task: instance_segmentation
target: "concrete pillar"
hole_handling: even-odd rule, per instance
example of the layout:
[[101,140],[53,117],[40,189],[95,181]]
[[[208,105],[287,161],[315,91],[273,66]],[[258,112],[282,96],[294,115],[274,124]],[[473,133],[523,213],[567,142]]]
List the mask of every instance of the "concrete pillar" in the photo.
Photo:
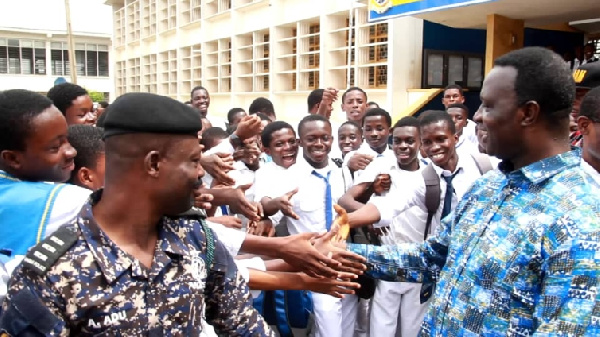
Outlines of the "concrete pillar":
[[515,20],[496,14],[491,14],[487,16],[487,29],[486,52],[485,72],[486,74],[492,69],[494,60],[500,56],[512,51],[523,47],[524,33],[524,20]]

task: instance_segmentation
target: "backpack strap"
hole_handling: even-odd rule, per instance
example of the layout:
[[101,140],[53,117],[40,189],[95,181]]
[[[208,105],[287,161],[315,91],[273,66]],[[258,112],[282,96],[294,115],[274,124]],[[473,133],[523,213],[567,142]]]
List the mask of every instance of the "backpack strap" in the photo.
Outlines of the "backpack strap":
[[431,228],[431,224],[434,216],[439,208],[441,199],[440,178],[434,168],[432,163],[426,167],[422,172],[426,188],[425,195],[425,205],[427,209],[428,215],[424,233],[424,241],[429,234]]
[[478,168],[481,175],[483,175],[489,171],[493,170],[494,169],[488,155],[480,153],[472,153],[471,155],[475,163]]

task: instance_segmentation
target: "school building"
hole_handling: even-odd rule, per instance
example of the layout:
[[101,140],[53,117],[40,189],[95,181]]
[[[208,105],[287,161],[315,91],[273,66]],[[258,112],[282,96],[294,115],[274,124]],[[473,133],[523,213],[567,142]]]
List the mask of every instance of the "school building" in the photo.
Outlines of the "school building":
[[[510,50],[529,45],[551,46],[560,52],[598,37],[597,23],[568,24],[578,21],[600,18],[599,8],[589,1],[579,0],[558,3],[554,0],[501,0],[461,7],[455,7],[370,23],[367,18],[387,15],[370,12],[368,0],[106,0],[113,9],[113,55],[116,95],[134,91],[151,92],[169,96],[182,101],[190,100],[190,90],[197,85],[205,86],[211,94],[210,114],[224,116],[231,107],[248,107],[254,98],[262,96],[272,100],[280,118],[296,123],[307,112],[306,97],[315,88],[335,87],[342,90],[357,85],[367,91],[370,101],[376,101],[396,117],[440,105],[440,88],[451,83],[457,83],[468,89],[468,97],[477,97],[485,72],[493,58]],[[390,3],[392,12],[405,3],[454,2],[462,0],[371,0],[378,5]],[[337,102],[332,118],[340,121],[344,118]]]
[[[54,84],[57,79],[62,78],[70,82],[70,67],[64,0],[21,0],[7,2],[0,14],[0,91],[17,88],[30,90],[45,94]],[[114,81],[112,77],[111,52],[111,40],[112,32],[110,7],[106,6],[102,0],[71,1],[71,17],[75,54],[75,58],[78,84],[89,90],[104,94],[108,98],[114,98]]]

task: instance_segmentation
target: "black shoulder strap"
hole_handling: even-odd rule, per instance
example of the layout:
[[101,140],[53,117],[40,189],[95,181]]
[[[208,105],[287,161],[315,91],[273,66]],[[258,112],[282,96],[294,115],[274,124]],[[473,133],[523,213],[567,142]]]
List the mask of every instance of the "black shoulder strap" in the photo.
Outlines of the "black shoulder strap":
[[481,175],[483,175],[489,171],[493,170],[493,167],[488,155],[480,153],[472,153],[471,155],[475,162],[475,163],[478,168]]
[[338,168],[341,168],[343,164],[343,160],[339,158],[331,158],[331,160],[335,163]]
[[427,209],[428,215],[424,233],[424,241],[429,234],[433,218],[437,211],[440,205],[441,192],[440,187],[440,178],[437,173],[433,167],[434,163],[430,163],[422,172],[426,188],[425,195],[425,205]]
[[23,261],[23,267],[31,270],[42,277],[55,263],[58,259],[68,251],[75,243],[78,239],[78,234],[74,225],[66,225],[61,227],[51,235],[41,242],[29,250]]

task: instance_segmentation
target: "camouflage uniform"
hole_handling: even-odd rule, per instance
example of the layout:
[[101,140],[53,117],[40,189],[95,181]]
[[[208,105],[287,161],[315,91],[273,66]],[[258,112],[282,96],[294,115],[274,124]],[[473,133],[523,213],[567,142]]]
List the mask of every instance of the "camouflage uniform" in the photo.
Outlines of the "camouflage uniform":
[[[220,336],[273,336],[272,331],[253,307],[248,289],[231,256],[218,240],[214,239],[214,258],[210,257],[204,230],[199,220],[183,217],[162,219],[152,268],[148,268],[114,244],[98,226],[93,217],[92,204],[87,203],[78,217],[31,250],[12,278],[0,321],[0,336],[4,331],[11,335],[27,334],[53,336],[77,335],[126,336],[199,336],[202,330],[201,323],[204,313],[202,309],[206,303],[206,319]],[[208,273],[204,262],[212,259],[213,263]]]

